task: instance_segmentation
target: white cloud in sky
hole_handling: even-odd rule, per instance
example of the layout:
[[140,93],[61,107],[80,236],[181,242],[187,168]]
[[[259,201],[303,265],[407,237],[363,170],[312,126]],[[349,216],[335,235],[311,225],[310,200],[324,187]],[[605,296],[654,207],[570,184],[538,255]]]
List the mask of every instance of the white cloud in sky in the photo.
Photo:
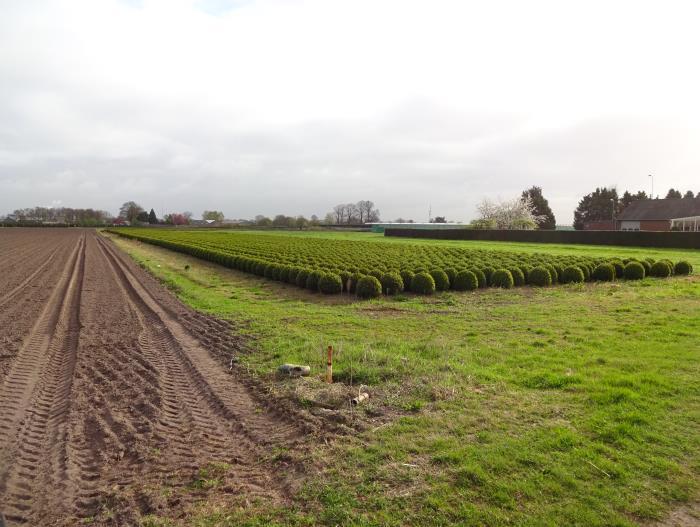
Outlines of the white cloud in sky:
[[228,217],[250,217],[258,213],[323,214],[337,203],[373,198],[387,220],[402,216],[424,221],[430,203],[435,214],[467,221],[481,197],[509,197],[534,184],[542,186],[561,224],[570,223],[577,200],[597,186],[615,185],[635,191],[649,188],[648,173],[655,173],[655,191],[665,193],[670,186],[700,191],[700,72],[695,66],[700,34],[695,28],[700,9],[691,1],[452,1],[114,0],[8,0],[0,8],[0,212],[60,200],[67,206],[90,206],[114,211],[130,198],[156,211],[222,209]]

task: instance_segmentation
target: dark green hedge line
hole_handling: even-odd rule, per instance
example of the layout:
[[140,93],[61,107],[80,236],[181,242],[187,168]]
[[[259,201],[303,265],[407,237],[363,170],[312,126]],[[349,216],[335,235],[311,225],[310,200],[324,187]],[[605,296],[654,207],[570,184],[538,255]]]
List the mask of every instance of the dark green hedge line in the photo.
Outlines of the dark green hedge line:
[[405,290],[420,294],[428,294],[449,290],[465,291],[488,287],[512,288],[528,285],[542,287],[558,284],[626,279],[635,280],[648,276],[661,277],[692,273],[692,266],[684,261],[675,264],[667,260],[594,258],[586,256],[534,254],[491,250],[324,239],[244,233],[176,231],[131,228],[108,230],[123,237],[138,240],[219,264],[227,267],[325,294],[351,293],[363,298],[397,294]]
[[544,243],[604,245],[690,249],[700,249],[700,232],[691,232],[615,231],[513,230],[448,229],[450,230],[432,229],[387,228],[384,236],[457,240],[494,241]]

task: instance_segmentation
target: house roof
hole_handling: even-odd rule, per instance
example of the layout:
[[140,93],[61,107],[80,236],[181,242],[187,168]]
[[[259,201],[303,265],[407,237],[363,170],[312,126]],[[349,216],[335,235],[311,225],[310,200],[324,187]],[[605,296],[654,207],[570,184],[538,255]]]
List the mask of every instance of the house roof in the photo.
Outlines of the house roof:
[[617,220],[622,221],[663,220],[668,220],[687,217],[700,216],[700,199],[696,198],[674,198],[670,199],[638,200],[634,201],[628,205],[618,217]]

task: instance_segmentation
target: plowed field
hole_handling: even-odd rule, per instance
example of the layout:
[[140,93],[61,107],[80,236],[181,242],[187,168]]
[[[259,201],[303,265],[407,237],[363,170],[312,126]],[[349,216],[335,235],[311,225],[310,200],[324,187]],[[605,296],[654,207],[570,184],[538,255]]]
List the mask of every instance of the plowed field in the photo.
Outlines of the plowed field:
[[230,324],[201,315],[187,308],[95,231],[68,229],[6,229],[0,231],[0,509],[10,525],[72,525],[88,517],[92,524],[129,525],[142,514],[166,508],[176,511],[185,505],[181,501],[156,500],[143,489],[167,483],[171,489],[191,485],[195,474],[206,465],[217,461],[232,467],[224,492],[248,498],[262,497],[282,503],[289,492],[291,465],[286,472],[268,462],[273,447],[298,445],[310,430],[310,424],[300,425],[266,402],[258,387],[242,373],[227,367],[228,360],[241,346]]

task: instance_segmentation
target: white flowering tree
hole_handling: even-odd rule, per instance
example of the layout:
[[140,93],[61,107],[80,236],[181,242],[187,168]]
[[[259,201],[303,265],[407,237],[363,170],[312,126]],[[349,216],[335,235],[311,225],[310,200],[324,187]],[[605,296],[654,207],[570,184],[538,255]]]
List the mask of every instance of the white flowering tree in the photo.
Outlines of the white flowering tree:
[[532,200],[529,196],[502,201],[495,202],[485,197],[477,207],[477,209],[480,215],[479,219],[472,222],[472,225],[477,228],[490,229],[529,230],[537,228],[538,222],[542,219],[534,213],[535,208]]

